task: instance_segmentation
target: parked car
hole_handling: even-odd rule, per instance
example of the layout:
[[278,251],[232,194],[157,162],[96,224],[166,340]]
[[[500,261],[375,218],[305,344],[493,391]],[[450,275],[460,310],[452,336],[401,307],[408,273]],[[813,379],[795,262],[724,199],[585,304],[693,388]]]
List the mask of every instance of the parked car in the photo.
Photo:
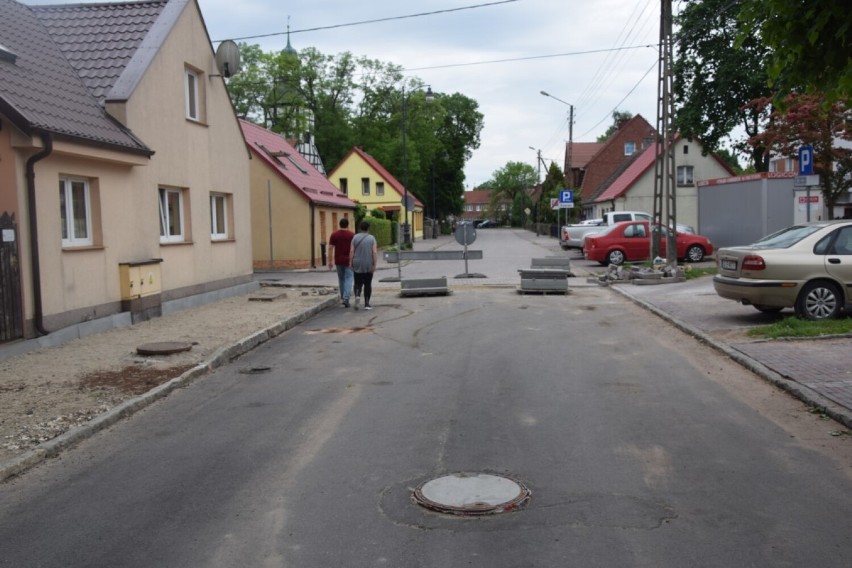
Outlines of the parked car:
[[[647,221],[629,221],[616,224],[600,233],[585,236],[583,252],[586,259],[597,261],[604,265],[612,264],[620,265],[627,261],[639,261],[648,259],[650,254],[651,224]],[[677,258],[699,263],[705,256],[713,253],[714,249],[709,239],[703,236],[685,233],[676,231]],[[666,256],[668,228],[653,225],[654,230],[662,230],[661,241],[661,255]]]
[[752,306],[763,312],[776,312],[792,307],[800,318],[818,320],[837,317],[843,309],[852,312],[852,220],[809,223],[790,226],[747,246],[721,248],[717,254],[718,273],[713,280],[714,288],[719,296]]
[[498,226],[496,222],[492,220],[488,219],[481,221],[477,227],[478,228],[482,229],[483,228],[493,228]]
[[613,211],[605,213],[601,219],[593,219],[582,221],[578,224],[568,225],[562,226],[560,232],[560,245],[563,250],[567,250],[570,248],[583,248],[585,236],[604,232],[607,228],[612,226],[619,222],[627,221],[642,220],[648,221],[652,220],[652,215],[644,212],[626,211]]

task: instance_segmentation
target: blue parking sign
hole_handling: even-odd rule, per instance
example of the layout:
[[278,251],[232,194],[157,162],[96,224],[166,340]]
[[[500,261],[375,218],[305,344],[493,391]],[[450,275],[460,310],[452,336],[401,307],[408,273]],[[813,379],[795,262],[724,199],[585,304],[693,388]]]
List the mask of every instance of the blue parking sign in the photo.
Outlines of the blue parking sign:
[[559,199],[560,203],[569,203],[573,204],[573,190],[569,190],[565,189],[560,191]]
[[813,175],[813,146],[805,145],[799,148],[798,156],[799,168],[798,176],[806,176]]

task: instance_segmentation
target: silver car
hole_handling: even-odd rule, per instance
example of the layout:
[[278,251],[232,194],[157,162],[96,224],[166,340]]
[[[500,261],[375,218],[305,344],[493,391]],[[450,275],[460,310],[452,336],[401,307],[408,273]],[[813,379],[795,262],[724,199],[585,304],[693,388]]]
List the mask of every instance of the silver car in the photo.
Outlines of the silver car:
[[797,316],[805,319],[818,320],[837,317],[842,310],[852,311],[852,220],[839,221],[827,221],[795,225],[772,234],[748,246],[720,248],[717,252],[718,273],[713,280],[714,288],[721,297],[738,301],[764,312],[778,312],[785,308],[794,308]]

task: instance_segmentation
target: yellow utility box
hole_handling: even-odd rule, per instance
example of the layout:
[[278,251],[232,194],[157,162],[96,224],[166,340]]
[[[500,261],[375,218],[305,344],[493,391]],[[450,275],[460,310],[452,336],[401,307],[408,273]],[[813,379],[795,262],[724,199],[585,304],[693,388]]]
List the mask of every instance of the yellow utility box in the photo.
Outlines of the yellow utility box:
[[150,259],[144,261],[120,263],[120,291],[122,300],[131,300],[162,293],[160,264],[163,259]]

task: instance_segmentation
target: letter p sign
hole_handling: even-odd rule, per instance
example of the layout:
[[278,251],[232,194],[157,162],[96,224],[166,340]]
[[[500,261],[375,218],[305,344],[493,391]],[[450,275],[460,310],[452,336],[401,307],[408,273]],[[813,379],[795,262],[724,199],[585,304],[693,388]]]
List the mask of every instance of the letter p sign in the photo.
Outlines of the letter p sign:
[[799,147],[798,159],[799,165],[799,175],[804,176],[813,175],[813,147],[809,145]]

